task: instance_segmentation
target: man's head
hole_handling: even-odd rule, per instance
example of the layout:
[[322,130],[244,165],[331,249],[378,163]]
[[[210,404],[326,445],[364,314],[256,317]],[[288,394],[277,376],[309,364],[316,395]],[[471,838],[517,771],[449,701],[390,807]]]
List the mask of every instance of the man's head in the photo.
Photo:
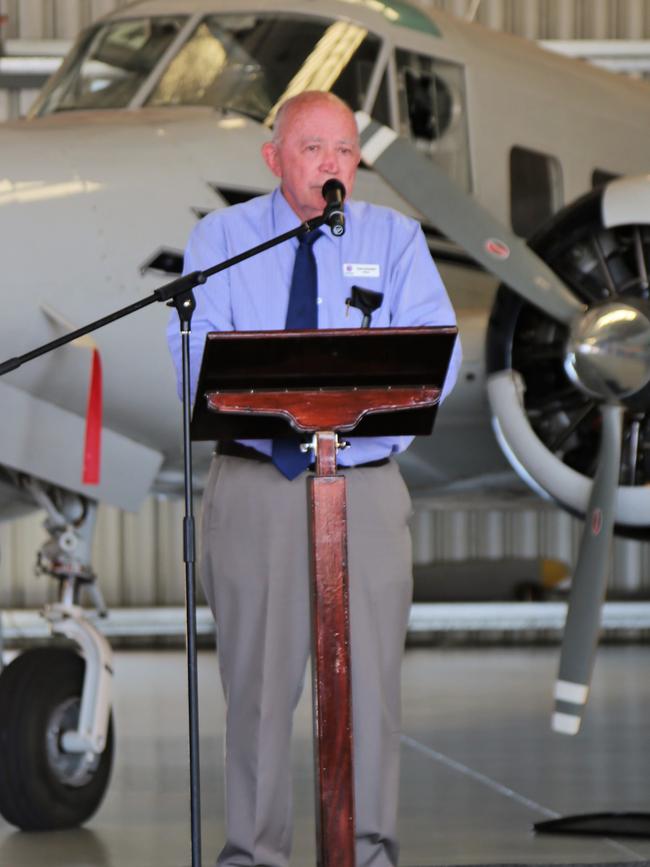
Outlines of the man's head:
[[338,178],[345,187],[347,196],[351,195],[360,158],[359,138],[353,113],[342,100],[328,92],[306,91],[286,101],[277,112],[272,141],[265,143],[262,149],[264,160],[273,173],[281,179],[282,192],[295,213],[303,221],[321,214],[325,205],[321,192],[323,184],[331,178]]

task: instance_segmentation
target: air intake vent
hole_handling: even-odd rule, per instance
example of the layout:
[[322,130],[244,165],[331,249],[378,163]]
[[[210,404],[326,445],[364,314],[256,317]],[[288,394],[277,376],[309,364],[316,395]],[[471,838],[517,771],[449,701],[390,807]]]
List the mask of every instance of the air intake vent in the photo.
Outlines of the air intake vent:
[[183,264],[183,252],[168,248],[160,248],[155,254],[140,267],[141,275],[151,271],[167,274],[178,275],[182,274]]
[[264,194],[267,191],[246,189],[225,186],[214,183],[209,183],[211,188],[230,205],[239,204],[250,200]]

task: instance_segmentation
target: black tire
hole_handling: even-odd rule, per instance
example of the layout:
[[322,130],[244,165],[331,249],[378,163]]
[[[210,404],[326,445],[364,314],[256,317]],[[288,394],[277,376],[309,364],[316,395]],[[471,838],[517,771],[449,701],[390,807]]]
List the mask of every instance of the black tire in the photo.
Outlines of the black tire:
[[110,719],[105,750],[88,764],[83,756],[64,753],[60,746],[63,731],[76,728],[85,667],[84,660],[71,649],[59,647],[44,647],[25,651],[4,669],[0,678],[0,814],[10,823],[23,830],[53,830],[80,826],[93,815],[101,803],[110,778],[113,750],[113,725]]

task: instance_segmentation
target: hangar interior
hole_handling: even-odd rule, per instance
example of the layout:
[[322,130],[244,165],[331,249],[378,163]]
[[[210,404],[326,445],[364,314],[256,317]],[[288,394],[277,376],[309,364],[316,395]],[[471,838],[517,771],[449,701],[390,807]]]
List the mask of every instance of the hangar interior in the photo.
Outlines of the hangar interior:
[[[532,822],[574,812],[622,809],[639,812],[648,808],[647,716],[650,698],[644,673],[649,651],[645,644],[618,646],[618,638],[648,638],[650,612],[640,603],[633,621],[605,623],[612,643],[599,657],[590,709],[581,740],[560,742],[549,733],[550,687],[557,662],[556,644],[562,615],[549,606],[549,619],[540,625],[538,612],[506,629],[503,609],[468,610],[467,619],[439,624],[431,610],[412,620],[411,644],[436,644],[436,649],[412,647],[405,657],[403,763],[400,827],[403,865],[454,864],[649,863],[650,841],[625,838],[556,838],[533,834]],[[40,862],[69,867],[128,865],[165,867],[189,861],[187,817],[187,762],[183,655],[168,647],[156,654],[133,647],[116,655],[119,753],[110,790],[101,811],[88,827],[64,833],[21,834],[0,819],[0,865],[28,867]],[[427,568],[437,564],[470,581],[496,579],[510,561],[533,578],[520,581],[523,599],[547,562],[575,563],[583,523],[551,504],[521,493],[501,498],[459,491],[452,496],[415,498],[411,524],[415,565],[427,581]],[[152,627],[163,643],[177,647],[183,638],[182,502],[162,495],[149,498],[136,515],[103,504],[99,510],[93,558],[107,606],[116,610],[173,609],[170,621]],[[547,42],[547,47],[637,77],[650,77],[650,0],[421,0],[421,5],[442,8],[460,16],[470,15],[487,27]],[[0,0],[0,121],[18,118],[32,105],[41,80],[54,69],[80,29],[126,3],[115,0]],[[42,512],[0,524],[0,606],[5,640],[12,649],[47,633],[34,611],[55,591],[46,577],[34,575],[34,552],[43,541]],[[216,684],[218,675],[213,653],[200,654],[205,858],[210,859],[222,833],[223,707]],[[310,693],[308,687],[297,710],[294,757],[297,809],[295,867],[314,865],[313,796]],[[650,543],[617,537],[611,555],[610,598],[650,599]],[[115,643],[135,634],[129,620],[116,623]],[[198,623],[207,646],[214,640],[205,608]]]
[[[489,498],[471,496],[416,502],[413,523],[415,563],[422,566],[437,561],[524,559],[531,561],[556,560],[569,564],[574,563],[579,539],[579,522],[533,497],[489,505]],[[554,49],[640,78],[650,74],[650,0],[481,0],[420,0],[422,7],[438,7],[462,17],[467,15],[487,27],[542,41]],[[173,533],[179,507],[173,500],[151,499],[138,515],[122,514],[102,505],[94,552],[107,601],[112,606],[178,605],[183,600]],[[42,81],[54,70],[78,31],[103,15],[127,4],[118,0],[0,0],[0,121],[23,115],[33,102]],[[2,558],[0,562],[0,603],[4,609],[29,607],[41,598],[42,582],[33,578],[33,548],[40,538],[41,515],[33,515],[0,527]],[[650,593],[650,548],[640,540],[618,538],[614,541],[610,589],[617,595]]]

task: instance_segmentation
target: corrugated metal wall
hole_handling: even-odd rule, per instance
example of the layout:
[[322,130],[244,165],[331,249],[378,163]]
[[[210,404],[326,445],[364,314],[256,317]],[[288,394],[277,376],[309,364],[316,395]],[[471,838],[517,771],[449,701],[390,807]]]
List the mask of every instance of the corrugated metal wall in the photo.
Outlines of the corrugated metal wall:
[[73,39],[81,28],[86,26],[94,20],[126,4],[131,0],[0,0],[0,13],[9,17],[5,30],[6,38],[39,39]]
[[[181,605],[184,597],[184,574],[181,531],[183,504],[179,499],[148,498],[138,514],[126,513],[111,507],[100,507],[93,553],[93,564],[100,579],[100,587],[109,606]],[[47,539],[43,527],[44,513],[36,512],[29,516],[0,526],[0,609],[10,607],[38,607],[55,590],[55,582],[48,578],[34,575],[36,549]]]
[[[581,527],[581,523],[549,505],[541,504],[522,509],[521,504],[495,509],[485,502],[478,508],[449,510],[439,501],[416,509],[412,522],[414,560],[416,564],[453,560],[551,557],[569,563],[575,562]],[[124,513],[109,507],[100,507],[94,552],[94,565],[108,606],[181,605],[184,598],[184,572],[182,558],[181,529],[183,506],[181,501],[151,497],[137,515]],[[35,514],[0,527],[0,608],[39,607],[54,589],[54,581],[33,575],[36,549],[44,541],[43,514]],[[617,538],[612,555],[612,588],[619,591],[650,588],[650,545]]]
[[[534,39],[645,39],[650,33],[650,2],[646,0],[482,0],[479,5],[476,20],[488,27]],[[472,0],[429,0],[429,5],[448,10],[460,16],[464,15],[476,5]]]
[[[531,38],[588,39],[616,38],[627,39],[647,38],[650,34],[650,0],[481,0],[475,20],[487,26]],[[102,15],[127,4],[128,0],[0,0],[0,13],[9,17],[5,32],[7,37],[31,39],[48,38],[72,39],[81,28]],[[426,5],[444,9],[463,16],[476,5],[473,0],[421,0]]]

